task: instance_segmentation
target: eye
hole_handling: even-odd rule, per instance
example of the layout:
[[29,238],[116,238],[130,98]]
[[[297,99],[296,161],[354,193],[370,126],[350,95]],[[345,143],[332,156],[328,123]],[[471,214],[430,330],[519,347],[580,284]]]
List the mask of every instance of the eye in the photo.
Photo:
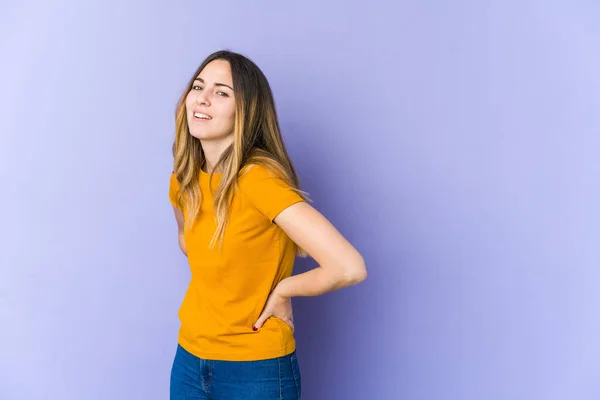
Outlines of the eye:
[[192,89],[195,90],[202,90],[202,87],[200,86],[192,86]]
[[218,95],[224,97],[228,97],[228,94],[224,92],[217,92]]

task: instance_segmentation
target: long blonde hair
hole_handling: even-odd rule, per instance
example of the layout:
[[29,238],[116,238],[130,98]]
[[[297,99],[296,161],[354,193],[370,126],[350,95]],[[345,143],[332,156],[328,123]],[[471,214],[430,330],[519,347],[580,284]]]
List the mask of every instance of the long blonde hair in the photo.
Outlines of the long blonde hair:
[[[283,141],[272,92],[266,77],[254,62],[242,55],[226,50],[222,50],[209,55],[198,68],[189,81],[176,106],[176,115],[175,138],[173,145],[173,171],[180,185],[177,201],[185,206],[187,213],[184,225],[185,230],[189,230],[200,215],[200,207],[202,196],[198,179],[200,171],[206,161],[200,140],[190,135],[187,117],[186,98],[196,78],[209,62],[216,60],[225,60],[230,64],[235,96],[234,142],[222,154],[213,170],[222,169],[222,174],[220,182],[214,194],[214,206],[217,222],[217,227],[209,246],[212,249],[217,242],[221,248],[227,224],[231,202],[238,188],[237,179],[250,166],[254,164],[266,166],[278,177],[282,179],[305,200],[310,201],[308,194],[300,189],[300,183]],[[297,246],[297,255],[307,257],[306,252]]]

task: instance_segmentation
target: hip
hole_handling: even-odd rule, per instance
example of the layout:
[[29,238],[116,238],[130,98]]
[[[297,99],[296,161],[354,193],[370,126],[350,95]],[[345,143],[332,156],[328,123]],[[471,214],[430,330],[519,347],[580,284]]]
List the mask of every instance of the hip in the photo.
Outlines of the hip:
[[299,364],[295,350],[288,354],[278,357],[258,360],[238,361],[217,360],[198,357],[188,351],[180,344],[177,349],[171,372],[171,379],[170,386],[171,400],[182,400],[190,398],[202,398],[218,400],[261,400],[280,399],[299,400],[301,395],[301,376]]

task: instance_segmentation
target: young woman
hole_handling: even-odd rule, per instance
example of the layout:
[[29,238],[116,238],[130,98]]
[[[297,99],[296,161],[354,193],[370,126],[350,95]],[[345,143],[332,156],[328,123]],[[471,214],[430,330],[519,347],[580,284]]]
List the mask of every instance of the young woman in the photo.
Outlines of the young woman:
[[[195,72],[177,105],[175,142],[173,146],[174,170],[171,176],[169,195],[177,221],[179,246],[190,262],[191,280],[179,312],[181,324],[177,349],[171,373],[170,390],[172,400],[189,399],[243,400],[300,399],[301,381],[295,342],[291,298],[297,296],[314,296],[356,284],[364,280],[367,274],[363,258],[323,215],[308,204],[309,199],[300,188],[299,181],[283,142],[270,86],[261,70],[247,57],[228,51],[219,51],[210,55]],[[292,276],[295,255],[312,257],[320,266],[307,272]]]

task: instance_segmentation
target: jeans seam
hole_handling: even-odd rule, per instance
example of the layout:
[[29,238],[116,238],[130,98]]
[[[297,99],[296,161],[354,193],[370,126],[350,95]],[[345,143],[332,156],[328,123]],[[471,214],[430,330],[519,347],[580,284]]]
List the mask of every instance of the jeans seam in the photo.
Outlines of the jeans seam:
[[199,358],[196,360],[198,364],[198,369],[202,390],[206,393],[208,389],[208,383],[205,375],[204,370],[203,360]]
[[293,361],[294,359],[298,360],[293,352],[289,359],[293,377],[296,388],[297,396],[298,400],[300,399],[300,395],[301,395],[300,391],[300,387],[298,377],[295,370]]
[[282,379],[281,368],[282,368],[281,363],[281,358],[277,358],[278,364],[278,369],[279,387],[279,393],[280,391],[279,398],[282,399],[283,399]]
[[211,389],[212,383],[212,361],[207,361],[208,365],[208,386],[206,391],[209,396],[210,396]]

